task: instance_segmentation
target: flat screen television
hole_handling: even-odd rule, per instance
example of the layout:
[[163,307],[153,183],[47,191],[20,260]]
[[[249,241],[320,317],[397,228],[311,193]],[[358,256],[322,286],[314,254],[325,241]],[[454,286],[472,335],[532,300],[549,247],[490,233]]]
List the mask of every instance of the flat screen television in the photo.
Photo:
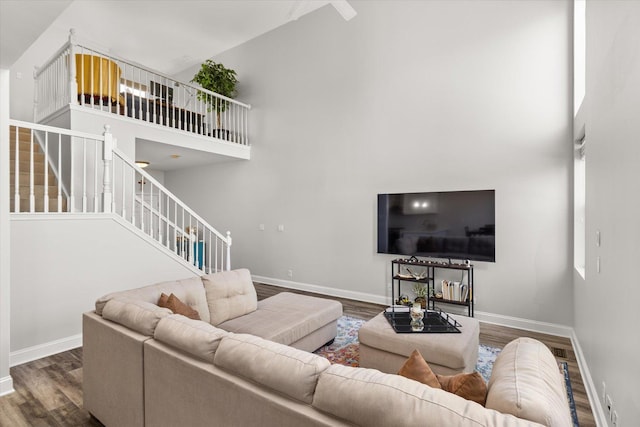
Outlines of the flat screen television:
[[461,260],[469,260],[495,262],[495,190],[479,190],[473,191],[429,192],[417,193],[378,194],[378,253]]

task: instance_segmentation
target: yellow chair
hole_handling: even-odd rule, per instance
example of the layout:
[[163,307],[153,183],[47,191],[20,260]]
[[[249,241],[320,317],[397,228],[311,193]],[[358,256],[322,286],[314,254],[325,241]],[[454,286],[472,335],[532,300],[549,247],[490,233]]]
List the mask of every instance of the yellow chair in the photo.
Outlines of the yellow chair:
[[76,54],[76,79],[77,83],[78,99],[82,101],[82,95],[84,95],[84,102],[89,103],[92,96],[96,103],[100,101],[107,105],[109,100],[114,104],[118,101],[121,70],[117,63],[107,58],[86,54]]

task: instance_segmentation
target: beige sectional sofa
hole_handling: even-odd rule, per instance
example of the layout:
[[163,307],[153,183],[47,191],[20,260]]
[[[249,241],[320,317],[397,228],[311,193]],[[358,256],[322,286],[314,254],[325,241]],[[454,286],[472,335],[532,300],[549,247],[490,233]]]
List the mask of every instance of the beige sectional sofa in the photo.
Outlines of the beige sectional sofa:
[[[391,426],[522,426],[543,425],[563,427],[571,424],[561,379],[552,355],[540,342],[520,339],[506,347],[495,365],[487,402],[500,407],[501,412],[403,377],[370,369],[332,365],[325,359],[310,352],[335,336],[335,321],[342,311],[340,304],[324,299],[288,294],[253,303],[255,295],[248,270],[241,270],[162,284],[109,295],[97,300],[96,311],[84,314],[84,407],[107,426]],[[171,292],[200,312],[202,320],[192,320],[154,305],[161,292]],[[253,324],[261,337],[248,331]],[[299,309],[295,316],[290,312]]]

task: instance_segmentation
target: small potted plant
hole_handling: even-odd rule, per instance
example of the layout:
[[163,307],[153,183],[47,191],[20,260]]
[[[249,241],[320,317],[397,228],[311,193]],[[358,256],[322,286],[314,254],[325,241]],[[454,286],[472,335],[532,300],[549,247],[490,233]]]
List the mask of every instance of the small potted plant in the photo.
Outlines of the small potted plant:
[[415,283],[413,286],[413,291],[416,296],[415,300],[413,300],[417,303],[420,303],[422,308],[426,310],[426,305],[427,301],[426,297],[428,292],[427,286],[423,283]]
[[[200,70],[196,73],[191,81],[197,83],[203,88],[232,99],[236,93],[236,86],[238,82],[235,71],[231,69],[226,68],[223,64],[217,63],[209,59],[202,64]],[[209,104],[208,110],[216,109],[217,135],[219,138],[224,131],[221,128],[221,113],[225,111],[229,102],[224,100],[221,100],[203,92],[198,92],[197,96],[199,100],[203,101]]]

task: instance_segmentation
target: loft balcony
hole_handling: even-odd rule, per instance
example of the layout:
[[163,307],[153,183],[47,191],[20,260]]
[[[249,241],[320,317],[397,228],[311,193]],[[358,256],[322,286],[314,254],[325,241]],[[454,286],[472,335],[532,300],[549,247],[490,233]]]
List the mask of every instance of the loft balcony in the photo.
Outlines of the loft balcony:
[[250,147],[248,131],[249,105],[176,79],[128,60],[111,55],[76,41],[72,30],[68,41],[35,73],[34,122],[92,133],[100,132],[106,123],[119,136],[118,147],[134,159],[152,162],[154,169],[165,170],[210,163],[230,159],[250,159]]

